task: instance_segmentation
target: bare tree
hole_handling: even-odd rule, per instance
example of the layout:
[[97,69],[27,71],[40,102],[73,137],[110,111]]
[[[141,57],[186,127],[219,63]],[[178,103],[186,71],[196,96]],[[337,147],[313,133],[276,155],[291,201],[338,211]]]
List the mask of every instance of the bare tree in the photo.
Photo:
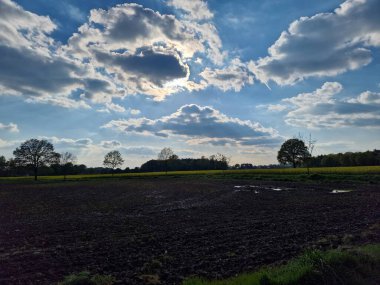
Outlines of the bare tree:
[[122,165],[124,162],[124,161],[119,151],[115,150],[116,151],[112,151],[106,154],[104,160],[103,165],[106,167],[112,168],[112,176],[113,176],[115,168]]
[[13,153],[15,157],[15,164],[22,166],[32,167],[34,171],[34,177],[36,181],[38,174],[38,169],[43,166],[48,166],[59,162],[60,155],[54,151],[54,147],[51,143],[46,140],[30,139],[21,144]]
[[230,161],[230,158],[220,153],[218,153],[214,155],[211,155],[209,159],[214,162],[217,162],[215,163],[214,164],[214,168],[215,170],[217,166],[222,168],[227,169]]
[[63,172],[64,176],[64,180],[66,180],[66,176],[69,168],[75,163],[77,159],[76,156],[69,152],[63,152],[65,153],[61,153],[60,156],[59,163]]
[[171,148],[168,148],[166,147],[162,149],[158,155],[158,160],[164,161],[165,165],[165,171],[167,174],[167,168],[168,160],[174,159],[178,159],[178,156],[175,154],[174,153]]
[[310,135],[309,133],[309,137],[307,141],[306,140],[306,145],[308,149],[309,155],[306,160],[307,170],[308,174],[310,174],[310,162],[312,158],[313,151],[315,147],[315,145],[317,141],[316,139],[312,139],[311,133]]
[[171,148],[168,148],[166,147],[162,149],[158,155],[158,160],[166,160],[170,159],[170,157],[174,155],[174,153]]

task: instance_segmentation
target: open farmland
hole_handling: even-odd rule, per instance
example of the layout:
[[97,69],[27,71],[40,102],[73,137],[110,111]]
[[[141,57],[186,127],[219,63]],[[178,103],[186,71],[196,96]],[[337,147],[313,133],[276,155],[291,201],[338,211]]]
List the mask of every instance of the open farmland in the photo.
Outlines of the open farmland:
[[[368,232],[368,228],[380,221],[380,193],[377,185],[364,184],[279,182],[221,179],[203,179],[190,177],[177,179],[169,178],[106,180],[58,183],[26,184],[0,184],[0,269],[0,284],[51,284],[71,273],[87,270],[92,273],[109,274],[118,279],[117,284],[141,284],[158,278],[164,284],[178,284],[186,277],[194,275],[210,278],[221,278],[252,270],[263,265],[286,260],[298,254],[308,247],[315,245],[323,247],[336,246],[350,233],[354,236],[349,240],[379,242],[378,232]],[[330,193],[334,190],[348,190],[354,191],[345,193]]]

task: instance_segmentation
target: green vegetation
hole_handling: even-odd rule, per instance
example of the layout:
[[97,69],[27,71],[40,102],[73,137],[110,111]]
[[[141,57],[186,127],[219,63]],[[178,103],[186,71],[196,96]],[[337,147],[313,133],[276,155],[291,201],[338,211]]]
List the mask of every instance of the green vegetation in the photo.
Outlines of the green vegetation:
[[[380,181],[380,166],[358,166],[354,167],[328,167],[310,168],[310,174],[307,174],[307,168],[289,168],[267,169],[250,169],[228,170],[208,170],[186,171],[152,172],[130,173],[108,174],[67,175],[67,179],[72,180],[87,180],[91,179],[116,178],[173,177],[197,175],[209,176],[214,177],[243,179],[247,178],[261,180],[299,180],[303,181],[308,180],[343,180]],[[0,177],[0,181],[10,181],[14,180],[19,181],[25,180],[25,181],[34,179],[30,176],[22,176],[18,177]],[[47,181],[62,180],[62,176],[41,176],[39,180]]]
[[110,285],[114,284],[115,280],[116,279],[109,275],[98,275],[91,276],[89,272],[85,271],[79,273],[70,275],[65,277],[64,281],[58,283],[58,285]]
[[241,275],[225,280],[209,281],[197,278],[189,279],[183,282],[183,285],[281,285],[306,284],[310,285],[329,284],[378,284],[380,277],[380,244],[368,245],[345,251],[341,250],[332,250],[324,252],[318,251],[310,251],[291,261],[284,265],[275,267],[267,267],[255,272]]

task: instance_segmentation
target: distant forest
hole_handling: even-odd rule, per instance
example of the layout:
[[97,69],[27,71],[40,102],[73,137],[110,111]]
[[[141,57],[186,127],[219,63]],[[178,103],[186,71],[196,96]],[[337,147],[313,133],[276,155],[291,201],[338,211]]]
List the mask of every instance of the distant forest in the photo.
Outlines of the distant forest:
[[348,166],[369,166],[380,165],[380,150],[372,150],[374,151],[358,152],[350,152],[334,154],[321,155],[311,158],[310,163],[310,167],[325,167]]
[[[119,173],[130,173],[168,171],[195,170],[213,170],[236,169],[259,168],[274,168],[287,167],[283,165],[272,165],[254,166],[249,163],[231,166],[228,165],[228,159],[224,156],[219,154],[219,156],[212,156],[209,158],[204,157],[195,159],[191,158],[180,158],[176,157],[172,159],[164,160],[150,160],[141,165],[141,167],[136,167],[132,169],[128,167],[124,169],[118,168],[114,170],[103,167],[88,167],[83,164],[67,164],[63,169],[62,165],[54,164],[49,167],[45,166],[40,168],[39,173],[41,175],[85,174],[98,174]],[[365,166],[380,165],[380,150],[362,152],[350,152],[315,156],[310,159],[309,164],[312,167],[356,166]],[[33,175],[33,171],[27,167],[17,166],[12,159],[6,161],[4,157],[0,155],[0,176],[8,176]]]

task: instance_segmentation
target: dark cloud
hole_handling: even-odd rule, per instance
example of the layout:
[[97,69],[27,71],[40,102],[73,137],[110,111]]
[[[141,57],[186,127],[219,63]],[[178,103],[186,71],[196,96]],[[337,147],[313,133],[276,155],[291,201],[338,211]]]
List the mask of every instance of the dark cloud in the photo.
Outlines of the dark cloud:
[[104,10],[98,13],[98,17],[93,17],[91,18],[93,22],[102,24],[108,39],[112,41],[133,41],[154,36],[155,29],[158,29],[170,39],[184,40],[185,38],[179,25],[174,16],[170,15],[162,15],[150,9],[143,8],[142,6],[135,4],[122,4],[115,7],[106,12]]
[[0,45],[0,84],[6,89],[26,95],[39,95],[42,93],[59,93],[67,91],[68,87],[80,84],[80,80],[71,76],[72,72],[78,72],[79,69],[76,65],[58,57],[51,59],[40,55],[29,49],[19,48],[18,49]]
[[188,77],[189,68],[181,62],[179,57],[173,54],[168,54],[158,53],[148,49],[143,49],[138,51],[136,55],[127,55],[115,53],[107,53],[99,52],[95,53],[96,58],[98,61],[108,65],[117,66],[121,68],[125,72],[127,72],[136,76],[143,76],[156,84],[162,86],[164,83],[175,79]]

